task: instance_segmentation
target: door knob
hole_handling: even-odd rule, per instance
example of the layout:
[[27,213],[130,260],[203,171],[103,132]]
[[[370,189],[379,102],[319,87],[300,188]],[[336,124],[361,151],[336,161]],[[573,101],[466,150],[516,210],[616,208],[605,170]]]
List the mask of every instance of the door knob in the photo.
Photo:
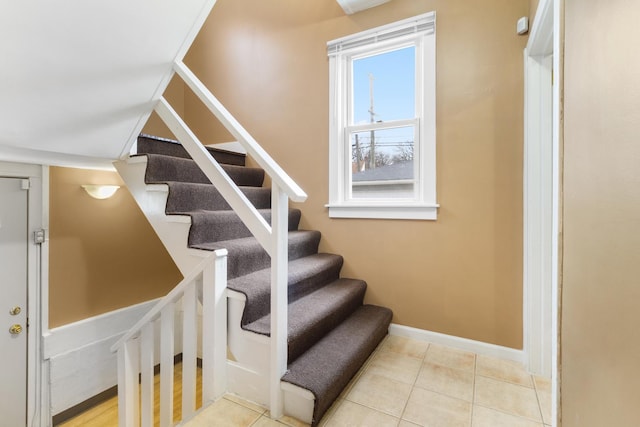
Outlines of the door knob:
[[21,333],[23,329],[21,325],[18,324],[14,324],[9,328],[9,332],[13,335],[17,335]]
[[21,307],[17,306],[15,307],[14,307],[9,311],[10,315],[14,315],[12,316],[18,315],[21,311]]

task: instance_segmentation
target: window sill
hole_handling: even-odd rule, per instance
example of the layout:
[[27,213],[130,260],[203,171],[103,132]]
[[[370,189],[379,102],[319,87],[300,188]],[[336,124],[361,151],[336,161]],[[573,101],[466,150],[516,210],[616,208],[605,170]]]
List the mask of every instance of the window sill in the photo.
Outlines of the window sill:
[[350,218],[373,219],[394,219],[417,220],[437,220],[437,211],[440,205],[434,204],[390,204],[329,204],[325,206],[329,208],[329,218]]

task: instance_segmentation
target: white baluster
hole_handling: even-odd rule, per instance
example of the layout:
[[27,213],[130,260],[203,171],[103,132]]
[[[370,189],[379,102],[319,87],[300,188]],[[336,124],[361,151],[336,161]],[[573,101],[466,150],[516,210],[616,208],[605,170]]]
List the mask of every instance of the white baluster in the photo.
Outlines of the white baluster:
[[174,374],[174,334],[175,312],[175,303],[169,303],[161,310],[161,337],[160,382],[160,427],[168,427],[173,425],[173,404]]
[[201,285],[202,276],[190,284],[185,291],[183,298],[183,327],[182,370],[182,419],[187,419],[195,412],[196,406],[196,376],[198,323],[197,322],[197,287]]
[[118,394],[119,416],[119,425],[122,427],[139,427],[138,386],[139,358],[139,343],[137,339],[129,339],[118,351]]
[[141,353],[141,422],[142,427],[152,427],[154,423],[154,323],[148,323],[142,328],[140,341]]

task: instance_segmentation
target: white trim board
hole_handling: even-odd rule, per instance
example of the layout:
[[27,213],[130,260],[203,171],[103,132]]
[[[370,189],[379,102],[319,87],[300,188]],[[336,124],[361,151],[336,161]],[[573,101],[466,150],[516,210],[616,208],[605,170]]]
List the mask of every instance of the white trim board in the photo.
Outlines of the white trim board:
[[[50,402],[51,416],[56,415],[112,387],[117,385],[117,355],[109,349],[141,318],[153,307],[158,300],[152,300],[116,310],[53,329],[44,336],[44,356],[49,368]],[[182,311],[177,306],[175,324],[175,354],[182,353]],[[160,339],[159,327],[156,327],[154,340],[155,348],[155,360],[159,361]]]
[[524,364],[524,351],[468,339],[454,336],[411,327],[397,324],[391,324],[389,328],[389,334],[413,339],[418,341],[422,341],[446,346],[475,353],[481,355],[493,357],[505,360],[513,361]]
[[47,359],[59,356],[68,352],[76,350],[82,347],[114,336],[128,330],[153,307],[158,300],[156,299],[116,310],[52,329],[44,337],[44,358]]

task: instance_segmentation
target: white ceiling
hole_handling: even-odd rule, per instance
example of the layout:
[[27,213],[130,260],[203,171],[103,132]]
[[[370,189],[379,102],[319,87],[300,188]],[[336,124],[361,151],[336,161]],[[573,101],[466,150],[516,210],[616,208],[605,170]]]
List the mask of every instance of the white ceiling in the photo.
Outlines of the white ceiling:
[[0,16],[0,131],[0,160],[50,164],[96,166],[107,164],[104,159],[115,159],[127,152],[151,111],[154,101],[167,85],[174,58],[182,58],[214,4],[216,0],[112,0],[108,1],[80,0],[32,1],[0,0],[2,12]]

